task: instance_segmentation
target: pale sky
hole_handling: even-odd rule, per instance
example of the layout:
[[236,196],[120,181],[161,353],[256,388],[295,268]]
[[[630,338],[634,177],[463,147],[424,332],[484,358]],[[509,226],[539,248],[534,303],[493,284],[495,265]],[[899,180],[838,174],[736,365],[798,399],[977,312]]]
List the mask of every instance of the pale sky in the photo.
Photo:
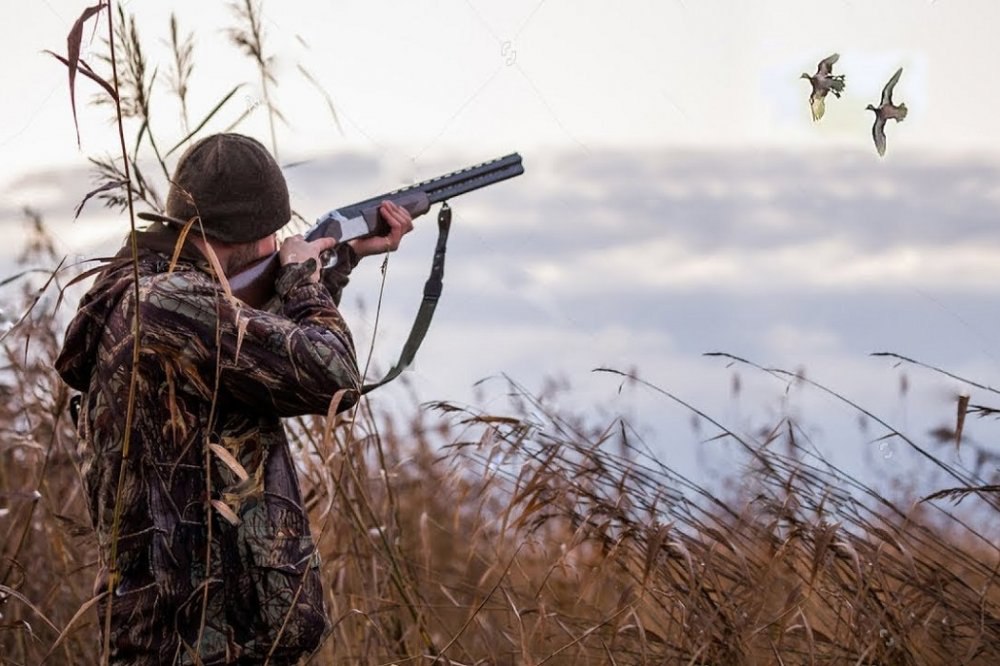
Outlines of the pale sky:
[[[1000,23],[1000,4],[991,0],[833,0],[689,1],[514,0],[502,3],[471,0],[388,2],[352,0],[340,2],[265,2],[265,35],[280,83],[275,95],[292,128],[281,129],[278,145],[289,157],[354,147],[415,160],[461,146],[487,154],[545,147],[659,146],[792,147],[811,149],[870,146],[871,115],[863,106],[877,100],[882,86],[898,65],[905,67],[895,98],[908,103],[910,115],[904,125],[889,128],[890,156],[913,150],[997,152],[1000,148],[1000,124],[993,122],[1000,94],[992,83],[997,53],[993,28]],[[19,3],[5,0],[0,35],[8,56],[0,77],[6,101],[0,109],[0,183],[14,172],[41,165],[81,164],[85,155],[115,149],[106,109],[96,110],[86,104],[97,88],[85,79],[78,82],[83,152],[76,151],[64,69],[41,49],[64,50],[65,34],[87,2],[54,0]],[[149,60],[160,63],[162,85],[169,65],[162,47],[170,9],[177,13],[182,32],[197,31],[191,113],[195,122],[232,86],[245,83],[222,118],[231,119],[261,96],[255,72],[221,32],[234,21],[228,2],[181,0],[169,3],[128,0],[124,9],[136,13]],[[830,101],[824,122],[812,124],[806,104],[809,83],[796,77],[834,50],[842,55],[835,70],[848,76],[845,97]],[[179,137],[174,102],[163,85],[153,92],[159,111],[154,127],[163,142]],[[344,135],[338,133],[323,98],[299,72],[301,64],[320,82],[340,114]],[[264,113],[255,113],[241,130],[264,138],[268,133]],[[104,48],[97,39],[83,50]]]

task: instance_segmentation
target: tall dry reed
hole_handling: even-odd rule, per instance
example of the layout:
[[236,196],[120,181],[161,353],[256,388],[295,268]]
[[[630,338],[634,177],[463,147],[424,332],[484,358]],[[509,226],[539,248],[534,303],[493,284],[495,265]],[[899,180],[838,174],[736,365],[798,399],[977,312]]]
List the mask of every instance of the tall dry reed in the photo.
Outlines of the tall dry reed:
[[[446,403],[418,404],[405,416],[383,412],[377,396],[337,421],[317,416],[287,423],[320,551],[333,631],[310,663],[323,664],[991,664],[1000,663],[1000,596],[996,584],[998,549],[947,502],[972,494],[991,518],[999,508],[987,464],[968,470],[954,466],[886,424],[886,435],[909,445],[924,467],[944,480],[945,494],[929,503],[885,496],[817,455],[795,419],[782,416],[758,437],[741,435],[686,404],[741,450],[744,473],[737,493],[698,483],[662,462],[663,442],[646,443],[625,419],[553,411],[545,395],[535,396],[511,381],[509,407],[493,413]],[[97,664],[99,621],[93,606],[96,545],[90,531],[66,389],[52,370],[67,307],[53,298],[71,277],[61,270],[46,278],[20,273],[17,311],[24,314],[0,341],[5,362],[0,377],[0,662],[14,664]],[[155,138],[150,99],[156,89],[134,20],[119,10],[116,30],[121,81],[112,84],[87,65],[59,55],[124,105],[119,123],[137,122],[135,138],[119,158],[95,162],[99,185],[90,194],[121,210],[133,196],[160,208],[159,186],[143,170],[166,173],[171,156],[223,114],[238,86],[222,97],[191,130],[188,126],[187,80],[191,75],[193,37],[180,38],[174,16],[170,28],[175,70],[170,86],[183,108],[184,135],[162,144]],[[265,92],[270,89],[258,4],[246,2],[232,36],[256,62]],[[24,260],[54,262],[42,218],[29,210],[30,239]],[[955,428],[942,436],[960,441],[964,414],[992,415],[991,407],[965,403]],[[678,403],[672,394],[629,373],[612,372],[619,379]],[[756,368],[783,381],[797,380],[791,373]],[[878,416],[837,396],[871,420]]]

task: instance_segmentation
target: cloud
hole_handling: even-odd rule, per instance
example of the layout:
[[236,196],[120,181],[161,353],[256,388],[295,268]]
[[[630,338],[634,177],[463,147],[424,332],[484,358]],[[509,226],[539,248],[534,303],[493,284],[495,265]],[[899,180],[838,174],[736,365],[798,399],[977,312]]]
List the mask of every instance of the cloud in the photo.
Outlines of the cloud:
[[612,247],[580,253],[569,258],[557,257],[532,260],[523,268],[534,288],[546,291],[569,292],[585,290],[594,295],[606,296],[621,291],[624,282],[631,290],[686,291],[783,294],[803,291],[828,292],[930,288],[992,294],[1000,290],[1000,243],[992,247],[965,241],[950,246],[905,244],[877,249],[858,247],[843,238],[817,239],[808,242],[779,244],[772,247],[743,249],[729,247],[705,251],[668,237],[621,243]]
[[[1000,374],[1000,316],[993,305],[1000,290],[1000,242],[995,231],[1000,200],[1000,164],[985,160],[952,160],[929,155],[909,161],[878,161],[865,153],[800,154],[776,151],[603,151],[526,154],[524,176],[456,198],[443,295],[434,322],[407,380],[426,398],[472,399],[477,390],[503,391],[494,386],[473,388],[480,379],[506,373],[536,390],[550,376],[566,376],[581,407],[632,409],[661,428],[686,428],[690,415],[658,396],[614,398],[621,380],[592,374],[594,367],[638,368],[642,375],[713,413],[745,419],[748,413],[777,414],[785,387],[768,379],[745,396],[741,413],[733,412],[730,375],[737,370],[701,354],[719,350],[790,370],[800,366],[880,413],[898,411],[897,370],[867,354],[891,350],[946,368],[962,369],[987,384]],[[367,154],[320,155],[287,171],[296,207],[308,220],[330,209],[462,166],[467,160],[457,155],[453,164],[392,163]],[[418,220],[402,251],[391,256],[385,283],[375,359],[386,368],[402,346],[419,303],[435,240],[433,213]],[[97,242],[83,237],[100,228],[115,243],[126,228],[123,217],[97,213],[70,225],[66,203],[77,200],[88,185],[79,174],[38,173],[17,182],[47,195],[40,198],[45,218],[66,243]],[[355,271],[342,306],[362,351],[368,348],[382,278],[378,259],[368,259]],[[914,392],[908,424],[922,432],[954,410],[940,391]],[[831,410],[816,396],[800,406],[830,440],[845,435],[841,421],[849,409]],[[15,208],[9,206],[1,223],[16,230]],[[925,372],[920,381],[940,387],[942,378]],[[382,395],[397,395],[401,389],[388,387]]]

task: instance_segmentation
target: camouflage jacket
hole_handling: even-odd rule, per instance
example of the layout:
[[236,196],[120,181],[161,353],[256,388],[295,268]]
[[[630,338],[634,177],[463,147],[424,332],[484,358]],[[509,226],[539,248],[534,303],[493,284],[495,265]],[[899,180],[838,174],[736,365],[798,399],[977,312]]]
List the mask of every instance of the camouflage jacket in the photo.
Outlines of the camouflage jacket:
[[[336,394],[344,388],[340,410],[355,403],[360,382],[352,337],[336,306],[353,260],[338,263],[347,268],[324,277],[326,285],[309,282],[313,261],[282,267],[276,286],[277,295],[268,311],[254,309],[228,297],[201,258],[187,251],[171,272],[168,255],[145,248],[139,252],[138,300],[135,296],[131,254],[126,247],[83,298],[55,367],[66,382],[84,394],[78,427],[88,504],[99,543],[101,568],[94,592],[109,592],[98,605],[101,627],[110,604],[111,664],[172,664],[293,663],[316,648],[329,628],[318,571],[318,560],[281,417],[327,413]],[[137,302],[140,322],[138,371],[133,379],[134,315]],[[129,395],[134,392],[134,412],[129,419]]]

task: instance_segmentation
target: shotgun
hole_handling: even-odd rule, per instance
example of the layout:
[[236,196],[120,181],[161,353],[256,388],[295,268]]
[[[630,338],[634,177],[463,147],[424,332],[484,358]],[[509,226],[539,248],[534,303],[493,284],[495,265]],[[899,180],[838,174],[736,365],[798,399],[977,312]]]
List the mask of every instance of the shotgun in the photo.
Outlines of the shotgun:
[[[462,194],[520,175],[524,172],[521,156],[517,153],[512,154],[459,170],[330,211],[322,216],[303,236],[309,241],[324,237],[334,237],[338,243],[370,235],[384,235],[389,230],[378,214],[378,207],[384,200],[390,200],[403,207],[415,218],[426,213],[432,205]],[[261,307],[274,295],[274,284],[280,264],[278,254],[274,253],[257,261],[228,280],[233,294],[253,307]]]

